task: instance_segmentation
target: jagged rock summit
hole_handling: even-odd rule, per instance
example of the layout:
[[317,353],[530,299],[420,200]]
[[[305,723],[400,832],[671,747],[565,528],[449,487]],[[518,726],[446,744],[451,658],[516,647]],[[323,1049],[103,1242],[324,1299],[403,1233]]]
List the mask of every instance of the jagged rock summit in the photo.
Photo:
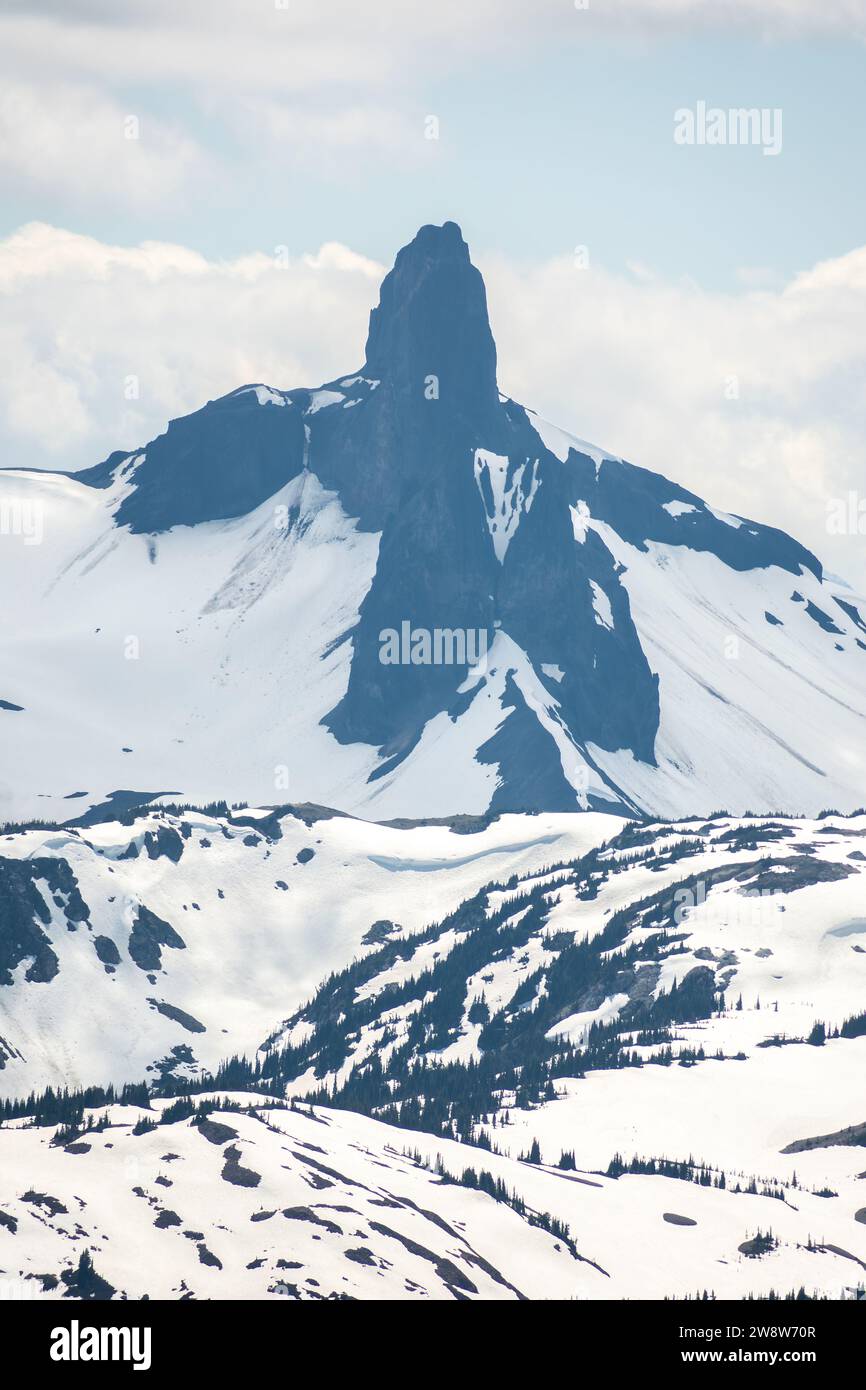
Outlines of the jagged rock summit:
[[123,788],[164,788],[192,800],[311,801],[379,819],[519,810],[597,809],[670,815],[749,809],[814,813],[829,805],[850,811],[862,802],[866,738],[866,625],[854,595],[825,578],[819,560],[785,533],[718,510],[684,488],[562,432],[499,392],[484,283],[456,223],[423,227],[399,253],[372,311],[363,367],[314,389],[247,385],[171,424],[157,439],[78,474],[1,473],[0,494],[44,509],[45,544],[2,548],[2,578],[22,597],[5,640],[0,736],[9,738],[0,774],[0,815],[60,818],[74,793],[78,813]]

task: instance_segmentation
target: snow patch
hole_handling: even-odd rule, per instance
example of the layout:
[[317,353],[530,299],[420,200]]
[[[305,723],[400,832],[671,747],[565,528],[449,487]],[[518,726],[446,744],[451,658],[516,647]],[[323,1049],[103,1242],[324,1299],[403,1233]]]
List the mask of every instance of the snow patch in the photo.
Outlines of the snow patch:
[[305,413],[311,415],[316,413],[321,410],[342,402],[345,398],[342,393],[331,390],[322,389],[312,393],[310,404]]
[[608,596],[598,583],[594,580],[589,581],[592,593],[595,622],[609,630],[613,630],[614,624],[611,604]]
[[581,544],[585,542],[591,519],[589,508],[587,502],[580,500],[577,504],[570,507],[574,537],[577,542]]
[[596,466],[596,475],[604,461],[619,461],[618,457],[587,441],[583,440],[564,431],[538,415],[530,409],[524,408],[530,423],[548,450],[562,462],[566,461],[571,449],[592,459]]
[[[511,541],[518,528],[522,515],[529,512],[540,482],[537,459],[530,464],[529,460],[515,468],[508,483],[510,459],[479,448],[475,453],[474,466],[475,478],[484,503],[488,526],[497,559],[502,564]],[[484,490],[485,479],[489,486],[489,494]]]

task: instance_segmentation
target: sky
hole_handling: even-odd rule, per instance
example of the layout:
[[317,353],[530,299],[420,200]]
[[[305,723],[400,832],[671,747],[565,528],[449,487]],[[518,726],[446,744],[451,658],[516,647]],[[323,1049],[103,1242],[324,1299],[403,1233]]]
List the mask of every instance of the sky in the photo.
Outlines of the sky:
[[[0,461],[11,466],[78,469],[161,433],[169,419],[249,380],[287,387],[324,381],[361,364],[367,316],[394,255],[423,222],[458,221],[486,278],[502,388],[571,431],[689,486],[713,504],[788,529],[859,590],[866,590],[866,189],[861,166],[866,123],[866,0],[436,0],[326,0],[0,0],[0,352]],[[754,107],[763,123],[743,142],[727,112]],[[723,112],[712,131],[700,112]]]

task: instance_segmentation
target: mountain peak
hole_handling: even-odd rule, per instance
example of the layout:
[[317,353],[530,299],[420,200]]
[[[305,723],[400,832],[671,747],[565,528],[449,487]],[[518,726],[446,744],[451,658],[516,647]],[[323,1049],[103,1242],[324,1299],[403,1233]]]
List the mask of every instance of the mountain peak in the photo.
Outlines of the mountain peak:
[[456,404],[496,399],[496,350],[489,322],[484,281],[471,259],[459,225],[447,220],[442,226],[426,224],[398,254],[393,268],[382,283],[379,305],[371,312],[366,352],[366,370],[369,375],[390,383],[401,391],[422,393],[431,389]]
[[422,256],[440,260],[455,259],[470,263],[469,249],[459,225],[452,221],[446,221],[440,226],[433,224],[426,224],[422,226],[411,241],[399,251],[395,259],[395,267],[403,261]]

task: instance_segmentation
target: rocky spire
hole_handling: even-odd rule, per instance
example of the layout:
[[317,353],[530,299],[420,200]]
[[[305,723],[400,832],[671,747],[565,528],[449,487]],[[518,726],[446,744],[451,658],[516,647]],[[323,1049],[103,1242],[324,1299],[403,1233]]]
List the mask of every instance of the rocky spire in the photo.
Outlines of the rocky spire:
[[389,383],[398,390],[422,392],[428,379],[434,377],[439,395],[457,405],[471,402],[475,414],[480,404],[496,400],[496,350],[489,323],[485,287],[480,273],[472,264],[460,228],[451,221],[440,226],[425,225],[398,254],[393,268],[382,283],[379,305],[371,313],[366,352],[366,374]]

